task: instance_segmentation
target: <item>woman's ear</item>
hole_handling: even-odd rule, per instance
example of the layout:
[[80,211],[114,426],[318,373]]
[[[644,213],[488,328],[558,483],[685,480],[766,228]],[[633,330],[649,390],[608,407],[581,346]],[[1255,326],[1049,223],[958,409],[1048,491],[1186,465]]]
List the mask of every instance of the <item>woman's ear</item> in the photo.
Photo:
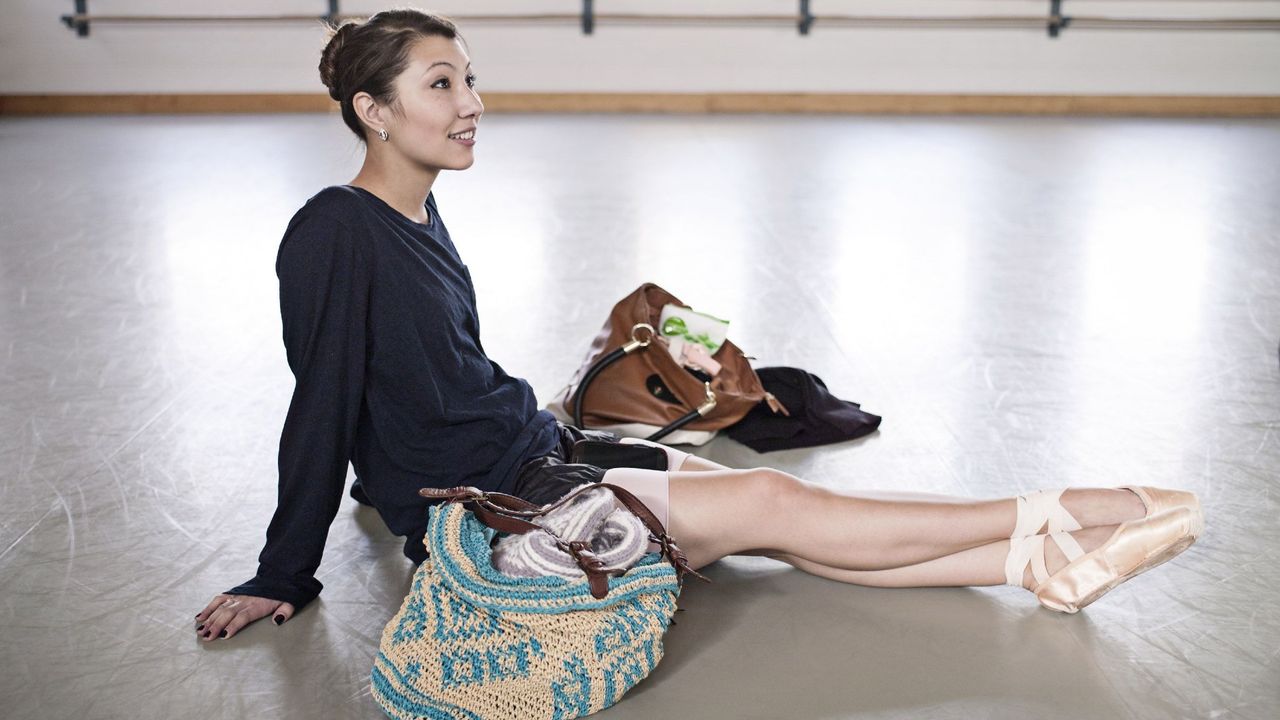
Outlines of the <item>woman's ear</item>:
[[371,132],[375,132],[379,129],[386,127],[383,115],[383,110],[368,92],[358,92],[352,99],[353,109],[357,117]]

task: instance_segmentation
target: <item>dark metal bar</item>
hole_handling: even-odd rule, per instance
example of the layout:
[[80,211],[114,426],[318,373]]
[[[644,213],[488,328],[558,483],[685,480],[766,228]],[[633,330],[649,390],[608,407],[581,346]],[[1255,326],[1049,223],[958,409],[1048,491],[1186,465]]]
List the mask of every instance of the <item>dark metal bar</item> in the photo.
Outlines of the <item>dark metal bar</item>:
[[1051,0],[1050,4],[1049,19],[1047,30],[1050,38],[1055,38],[1059,37],[1061,31],[1067,29],[1072,19],[1062,15],[1062,0]]
[[593,0],[583,0],[583,9],[581,18],[582,30],[585,35],[593,35],[595,15],[594,17]]
[[324,17],[327,23],[331,25],[338,25],[340,15],[339,6],[339,0],[327,0],[328,7],[328,11]]
[[74,29],[79,37],[87,37],[89,34],[89,26],[87,6],[87,0],[75,0],[74,4],[75,8],[75,15],[61,15],[62,22],[67,25],[69,29]]
[[[154,16],[134,15],[75,15],[62,16],[63,21],[71,28],[75,23],[134,24],[171,23],[236,23],[317,21],[327,16],[314,14],[306,15],[293,14],[275,15],[228,15],[206,16],[161,15]],[[337,15],[334,19],[365,19],[369,15]]]
[[801,35],[808,35],[815,19],[811,11],[810,0],[800,0],[798,29]]
[[[592,12],[588,14],[454,15],[450,18],[461,24],[490,24],[533,23],[581,25],[584,32],[593,32],[598,20],[620,25],[671,26],[737,26],[752,27],[797,25],[797,15],[690,15],[603,14]],[[884,16],[818,15],[813,18],[825,27],[884,28],[888,29],[957,28],[990,29],[1046,29],[1046,18],[1042,16]],[[1091,17],[1062,17],[1061,29],[1069,19],[1072,29],[1186,31],[1204,30],[1280,32],[1280,18],[1168,18],[1136,17]],[[251,22],[315,22],[323,17],[315,15],[253,15],[195,16],[91,15],[78,13],[60,18],[66,25],[82,36],[87,36],[89,24],[210,23]],[[366,15],[335,15],[333,20],[364,19]],[[88,0],[76,0],[78,5]]]
[[1260,31],[1275,32],[1280,31],[1280,18],[1201,18],[1189,19],[1123,18],[1088,17],[1073,16],[1070,23],[1075,30],[1112,30],[1195,31]]

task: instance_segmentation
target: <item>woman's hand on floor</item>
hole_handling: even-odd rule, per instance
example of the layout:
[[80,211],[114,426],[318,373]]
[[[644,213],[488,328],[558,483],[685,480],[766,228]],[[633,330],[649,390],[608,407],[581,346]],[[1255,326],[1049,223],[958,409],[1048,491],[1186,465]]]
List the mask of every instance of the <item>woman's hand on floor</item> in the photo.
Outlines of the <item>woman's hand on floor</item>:
[[271,614],[277,626],[291,618],[295,611],[294,606],[286,602],[257,596],[218,594],[196,617],[196,635],[206,641],[232,637],[241,629],[249,624]]

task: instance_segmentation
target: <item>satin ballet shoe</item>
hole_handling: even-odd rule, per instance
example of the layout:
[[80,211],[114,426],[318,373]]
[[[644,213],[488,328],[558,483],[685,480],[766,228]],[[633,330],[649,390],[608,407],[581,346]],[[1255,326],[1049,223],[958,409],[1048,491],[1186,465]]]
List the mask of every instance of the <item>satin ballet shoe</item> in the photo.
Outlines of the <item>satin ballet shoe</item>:
[[1198,507],[1194,510],[1184,507],[1177,507],[1140,519],[1121,524],[1107,541],[1092,551],[1073,558],[1068,552],[1068,565],[1037,585],[1034,592],[1040,603],[1050,609],[1066,613],[1075,613],[1118,585],[1173,558],[1195,542],[1203,527]]
[[1060,497],[1067,488],[1049,490],[1041,490],[1017,496],[1017,512],[1015,528],[1009,538],[1014,539],[1039,535],[1047,523],[1047,532],[1051,534],[1078,530],[1083,527],[1060,502]]
[[1187,491],[1173,490],[1151,487],[1133,486],[1123,486],[1118,489],[1133,491],[1141,499],[1146,509],[1146,518],[1180,507],[1185,507],[1193,513],[1193,529],[1192,533],[1196,538],[1202,533],[1204,523],[1202,510],[1197,496],[1193,493]]
[[1031,565],[1032,573],[1037,585],[1033,592],[1050,579],[1046,564],[1045,541],[1052,538],[1070,562],[1085,555],[1084,550],[1070,534],[1065,532],[1033,535],[1017,538],[1011,538],[1009,552],[1005,562],[1006,584],[1023,588],[1023,578],[1027,565]]

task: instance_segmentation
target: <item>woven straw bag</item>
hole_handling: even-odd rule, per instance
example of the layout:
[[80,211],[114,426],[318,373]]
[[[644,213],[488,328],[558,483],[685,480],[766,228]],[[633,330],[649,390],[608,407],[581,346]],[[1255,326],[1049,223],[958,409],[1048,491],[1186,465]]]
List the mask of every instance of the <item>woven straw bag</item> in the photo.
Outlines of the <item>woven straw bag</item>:
[[563,543],[589,576],[577,581],[559,577],[517,578],[502,574],[492,566],[490,545],[499,527],[506,532],[548,531],[529,521],[571,499],[576,492],[545,510],[509,496],[466,488],[421,491],[425,495],[449,500],[430,509],[425,543],[430,557],[416,570],[411,590],[398,613],[386,625],[371,676],[372,695],[389,717],[405,720],[525,720],[578,718],[608,707],[652,671],[663,655],[662,637],[674,613],[684,571],[691,572],[681,552],[652,514],[626,490],[602,483],[583,487],[608,487],[648,525],[664,551],[647,554],[631,569],[604,568],[582,543]]

